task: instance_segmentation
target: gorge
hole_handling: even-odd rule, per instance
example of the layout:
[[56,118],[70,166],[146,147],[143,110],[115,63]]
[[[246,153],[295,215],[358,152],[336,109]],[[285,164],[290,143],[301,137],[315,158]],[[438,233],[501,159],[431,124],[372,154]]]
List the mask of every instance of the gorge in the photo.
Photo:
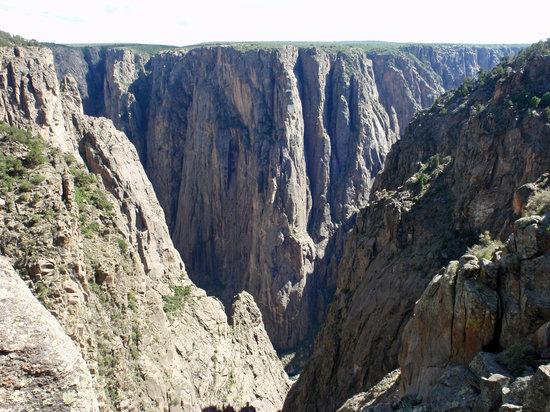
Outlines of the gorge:
[[386,155],[416,111],[431,105],[444,90],[458,87],[464,79],[496,65],[501,58],[515,54],[518,47],[405,46],[391,50],[286,46],[264,48],[260,45],[225,47],[203,47],[180,52],[170,51],[151,56],[127,49],[82,48],[53,47],[59,77],[70,74],[77,80],[87,114],[107,116],[133,141],[163,209],[174,244],[188,267],[192,280],[230,306],[234,295],[244,289],[251,293],[259,306],[270,338],[277,349],[290,350],[315,333],[334,289],[335,278],[327,278],[323,260],[327,247],[336,252],[338,232],[351,227],[355,214],[366,205],[373,178],[382,168]]
[[[0,308],[9,315],[0,321],[0,409],[25,410],[25,404],[40,410],[213,410],[224,405],[267,411],[452,410],[506,410],[504,404],[543,411],[548,399],[550,340],[549,194],[550,186],[550,49],[546,41],[524,50],[521,46],[326,44],[228,44],[154,50],[140,46],[83,46],[12,44],[0,48],[0,218],[3,223],[0,233]],[[286,373],[280,355],[305,352],[305,359],[285,360]]]

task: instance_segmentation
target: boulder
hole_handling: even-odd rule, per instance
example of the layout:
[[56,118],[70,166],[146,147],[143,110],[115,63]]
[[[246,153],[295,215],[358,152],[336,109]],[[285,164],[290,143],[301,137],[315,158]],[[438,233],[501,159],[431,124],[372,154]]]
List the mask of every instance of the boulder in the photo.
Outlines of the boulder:
[[509,383],[509,378],[498,374],[494,374],[487,378],[483,377],[480,382],[480,395],[475,404],[473,411],[478,412],[495,411],[502,403],[502,390]]
[[525,397],[526,401],[524,409],[526,411],[535,411],[546,412],[550,411],[550,364],[546,364],[538,367],[527,387]]

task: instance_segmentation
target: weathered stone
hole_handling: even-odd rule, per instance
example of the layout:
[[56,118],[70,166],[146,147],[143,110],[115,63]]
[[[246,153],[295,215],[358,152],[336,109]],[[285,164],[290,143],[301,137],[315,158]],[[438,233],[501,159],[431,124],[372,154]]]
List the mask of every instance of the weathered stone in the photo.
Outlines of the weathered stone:
[[[408,48],[398,51],[336,53],[321,47],[301,48],[290,46],[244,52],[231,47],[206,47],[185,52],[169,52],[150,57],[130,50],[92,49],[76,51],[54,46],[60,76],[73,73],[85,98],[84,110],[96,115],[98,99],[103,101],[102,114],[112,119],[116,127],[128,134],[136,146],[166,214],[172,236],[196,282],[217,294],[227,306],[238,291],[247,290],[256,298],[273,342],[280,348],[290,348],[314,332],[325,311],[335,279],[325,279],[324,257],[327,252],[339,254],[339,229],[346,231],[358,210],[366,204],[373,177],[381,170],[387,152],[417,111],[430,106],[446,87],[455,87],[464,76],[477,73],[477,68],[494,67],[499,57],[515,50],[507,47],[488,49],[457,47]],[[99,87],[93,71],[97,54],[104,69]]]
[[536,187],[533,183],[529,183],[519,187],[514,193],[513,202],[513,209],[515,214],[520,217],[524,216],[524,210],[526,206],[530,196],[536,191]]
[[550,364],[539,366],[528,384],[525,396],[526,401],[524,409],[526,411],[546,411],[550,410]]
[[99,411],[94,385],[86,364],[74,342],[67,336],[59,323],[35,298],[14,270],[7,259],[0,257],[0,329],[0,409],[5,411],[28,410],[55,411]]
[[498,363],[494,354],[482,351],[482,352],[477,353],[470,363],[469,367],[478,377],[483,378],[487,378],[494,374],[510,377],[510,372],[505,369]]
[[[385,410],[383,409],[392,410],[387,407],[399,399],[399,384],[400,370],[394,370],[388,374],[378,383],[366,392],[359,393],[346,401],[336,412],[350,412],[372,410]],[[380,409],[372,409],[376,406],[380,406]]]
[[521,218],[515,222],[515,240],[518,253],[522,259],[530,258],[538,252],[537,237],[538,225],[542,219],[540,216],[531,216],[529,217]]
[[507,412],[522,411],[523,409],[521,406],[507,403],[502,405],[501,405],[499,409],[497,410],[500,412]]
[[509,385],[505,388],[503,388],[502,395],[502,400],[504,404],[524,405],[525,401],[525,396],[527,388],[531,379],[531,376],[526,376],[522,377],[518,377]]
[[[84,376],[71,390],[77,399],[87,397],[89,388],[96,391],[91,400],[75,410],[98,407],[103,409],[158,410],[170,409],[199,410],[208,406],[229,403],[236,407],[251,405],[261,410],[274,411],[281,408],[289,382],[263,328],[262,319],[251,297],[239,298],[238,320],[228,322],[223,306],[190,283],[178,253],[173,247],[163,214],[133,146],[122,132],[116,130],[110,120],[89,117],[83,114],[74,82],[67,78],[62,91],[55,75],[51,52],[44,48],[29,48],[17,54],[0,47],[0,120],[15,125],[28,127],[43,137],[48,145],[47,156],[54,156],[39,169],[46,179],[40,186],[39,206],[27,202],[11,209],[0,209],[0,220],[14,224],[0,225],[0,239],[3,253],[29,268],[29,285],[55,315],[66,334],[73,338],[79,348],[72,351],[70,344],[53,339],[47,350],[81,356],[81,364],[92,372],[90,386]],[[96,175],[91,181],[100,206],[87,203],[85,217],[95,222],[100,229],[85,238],[82,233],[88,223],[81,220],[73,186],[75,169],[87,179],[89,172]],[[54,399],[63,398],[64,388],[55,386],[59,379],[43,383],[41,374],[33,374],[27,380],[28,387],[45,387]],[[26,215],[47,210],[58,224],[44,218],[31,230],[24,226]],[[8,315],[0,318],[8,322],[4,331],[25,337]],[[3,83],[8,74],[15,79],[16,87]],[[78,379],[79,373],[63,375],[63,379]],[[2,150],[14,148],[2,139]],[[2,366],[0,373],[13,370]],[[64,410],[62,406],[54,405],[54,410]]]
[[428,395],[423,401],[429,410],[439,410],[443,411],[456,410],[471,410],[474,406],[474,404],[478,397],[479,391],[479,385],[477,377],[471,373],[468,368],[457,365],[448,367],[443,374],[440,379]]
[[[506,109],[505,98],[532,86],[538,90],[550,88],[549,56],[541,55],[518,62],[499,76],[499,82],[475,86],[467,96],[448,95],[429,111],[418,114],[388,155],[383,172],[376,177],[369,205],[357,218],[355,228],[348,233],[343,255],[333,262],[333,276],[337,278],[337,290],[322,331],[318,335],[313,358],[291,390],[285,402],[285,409],[292,410],[300,405],[321,410],[332,410],[334,399],[340,401],[375,384],[387,371],[400,365],[402,369],[402,384],[413,392],[429,391],[429,386],[451,361],[466,366],[479,351],[510,347],[519,336],[527,336],[534,332],[546,321],[546,274],[550,273],[542,256],[521,260],[512,252],[487,255],[497,244],[488,242],[477,250],[483,258],[490,257],[503,275],[497,283],[487,282],[474,266],[465,270],[471,277],[453,275],[454,281],[425,288],[450,260],[457,259],[473,244],[472,235],[489,231],[492,238],[505,238],[513,229],[514,215],[510,202],[514,190],[524,184],[535,181],[550,169],[550,143],[547,125],[539,118],[524,117],[520,108]],[[398,223],[390,227],[384,219],[389,198],[403,205]],[[431,172],[449,156],[453,159],[440,175]],[[422,191],[412,185],[411,177],[422,176]],[[501,267],[502,260],[507,260],[507,268]],[[541,287],[532,282],[536,276]]]
[[487,378],[483,377],[480,381],[480,396],[476,402],[473,409],[474,412],[495,411],[502,403],[502,394],[503,388],[509,383],[509,378],[498,374],[494,374]]

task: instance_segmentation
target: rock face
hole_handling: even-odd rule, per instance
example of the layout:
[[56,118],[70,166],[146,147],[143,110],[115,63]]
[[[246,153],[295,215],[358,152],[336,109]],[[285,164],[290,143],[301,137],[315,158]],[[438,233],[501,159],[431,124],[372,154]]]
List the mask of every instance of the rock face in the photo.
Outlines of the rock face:
[[[70,352],[75,346],[67,345],[66,359],[58,359],[59,366],[76,370],[86,363],[89,372],[81,371],[82,378],[64,398],[65,380],[56,380],[43,389],[49,393],[26,398],[27,409],[40,408],[46,395],[64,403],[81,402],[96,393],[96,400],[89,401],[89,409],[99,404],[100,409],[188,411],[224,403],[239,407],[248,403],[260,410],[274,411],[280,408],[289,386],[288,380],[265,331],[259,311],[250,295],[243,293],[237,299],[229,320],[219,301],[206,295],[189,280],[179,254],[173,247],[160,205],[140,163],[135,149],[123,132],[117,131],[110,120],[84,116],[77,83],[72,77],[57,81],[51,50],[43,48],[0,48],[0,120],[15,126],[28,127],[41,138],[5,125],[0,126],[1,161],[0,166],[0,250],[59,323],[44,315],[32,319],[39,333],[55,333],[59,340],[68,340],[60,328],[73,340],[80,354]],[[17,334],[19,325],[8,318],[2,325],[2,334]],[[17,304],[38,305],[23,290]],[[33,376],[26,387],[30,390],[40,383],[40,376]],[[44,344],[35,340],[40,335],[32,335],[32,343],[40,351]],[[52,356],[65,349],[52,346]],[[7,293],[2,281],[1,297]],[[41,353],[37,353],[37,362],[43,362]]]
[[[456,261],[451,262],[440,275],[435,276],[415,306],[414,313],[404,330],[399,358],[402,393],[420,395],[424,403],[437,407],[434,389],[444,375],[449,373],[449,365],[465,365],[476,373],[476,379],[469,383],[474,388],[479,387],[479,396],[468,399],[469,407],[479,410],[492,410],[505,403],[523,406],[527,403],[527,393],[535,389],[534,382],[527,383],[524,374],[532,375],[532,366],[538,362],[534,359],[545,358],[550,347],[547,336],[550,319],[549,283],[550,271],[550,215],[530,216],[519,219],[514,224],[514,230],[502,250],[493,251],[494,244],[476,248]],[[532,401],[539,405],[531,410],[543,410],[550,398],[549,392]],[[540,183],[541,190],[550,191],[550,181],[547,175]],[[521,250],[529,245],[533,246],[533,254],[525,258]],[[546,373],[543,366],[541,377]],[[487,353],[483,351],[491,351],[499,354]]]
[[3,314],[0,321],[0,410],[30,410],[31,406],[37,410],[58,411],[98,411],[97,399],[93,388],[91,375],[83,358],[75,344],[66,334],[56,319],[35,298],[7,260],[1,256],[0,261],[0,274],[2,281],[0,289],[0,308]]
[[[403,331],[401,349],[399,355],[401,400],[390,399],[396,390],[384,383],[387,377],[371,389],[376,396],[357,396],[345,403],[343,410],[356,410],[376,404],[378,408],[389,407],[389,402],[401,410],[408,404],[418,410],[471,410],[476,411],[511,410],[544,411],[548,409],[550,397],[548,354],[550,350],[550,293],[548,280],[550,276],[550,176],[546,174],[534,184],[528,184],[531,202],[543,207],[528,208],[524,216],[514,222],[513,231],[505,244],[484,238],[457,261],[452,261],[434,277],[416,304],[413,315]],[[524,192],[527,187],[521,187],[518,192]],[[526,255],[525,250],[532,251]]]
[[[136,147],[166,215],[172,238],[196,282],[218,296],[229,306],[235,293],[245,289],[254,296],[263,314],[269,334],[276,347],[283,349],[291,348],[313,333],[335,286],[335,279],[325,277],[326,269],[323,262],[326,250],[339,251],[339,233],[351,226],[356,212],[366,205],[373,178],[381,169],[387,152],[417,110],[430,106],[446,87],[454,86],[467,75],[475,75],[480,68],[491,68],[500,57],[515,51],[509,48],[488,49],[460,47],[423,49],[371,52],[355,49],[339,52],[315,48],[287,47],[245,50],[228,47],[201,48],[183,52],[166,52],[148,58],[128,50],[105,50],[103,88],[92,87],[77,75],[82,92],[93,89],[104,98],[103,113],[130,136]],[[63,73],[73,73],[64,49],[53,49]]]
[[[369,389],[387,373],[397,367],[403,330],[417,301],[432,278],[452,259],[458,259],[482,232],[489,231],[488,237],[505,239],[513,228],[514,216],[512,204],[514,190],[525,183],[534,181],[550,169],[550,127],[541,107],[534,111],[522,96],[542,96],[549,88],[550,55],[534,50],[511,65],[501,66],[474,86],[466,85],[444,96],[432,109],[417,116],[403,137],[392,149],[386,160],[384,172],[376,178],[369,206],[362,212],[346,241],[343,256],[331,265],[338,277],[337,290],[324,326],[317,339],[314,355],[285,401],[285,410],[334,410],[355,394]],[[425,327],[444,341],[451,335],[465,343],[457,357],[466,359],[493,342],[492,325],[498,317],[495,313],[498,298],[493,291],[481,287],[475,290],[466,282],[452,286],[461,294],[460,305],[477,310],[471,315],[456,307],[461,316],[455,319],[458,330]],[[433,309],[433,322],[449,323],[449,313]],[[463,368],[445,377],[449,383],[459,375],[462,382],[472,373]],[[522,324],[519,307],[512,319],[502,324],[502,329]],[[458,325],[469,323],[476,326],[465,335]],[[449,348],[437,347],[433,356],[447,352]],[[441,300],[453,299],[441,290]],[[524,251],[528,257],[535,250],[532,246]],[[474,264],[464,257],[464,268]],[[530,234],[535,229],[526,222]],[[515,203],[521,209],[520,195]],[[428,379],[432,372],[427,368]]]

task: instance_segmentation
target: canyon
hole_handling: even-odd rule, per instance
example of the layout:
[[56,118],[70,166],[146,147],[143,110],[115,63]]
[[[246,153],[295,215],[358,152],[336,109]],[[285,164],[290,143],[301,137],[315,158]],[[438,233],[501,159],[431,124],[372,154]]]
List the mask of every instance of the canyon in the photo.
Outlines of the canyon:
[[243,290],[250,292],[261,310],[268,334],[277,350],[291,350],[312,339],[323,317],[337,282],[325,265],[325,253],[338,254],[343,233],[352,226],[356,213],[366,205],[374,177],[382,169],[386,155],[416,111],[430,106],[444,90],[459,86],[464,79],[495,66],[501,58],[515,54],[518,47],[406,46],[392,50],[283,46],[271,48],[255,46],[201,47],[184,51],[167,51],[153,56],[127,49],[53,47],[59,78],[69,74],[77,80],[86,113],[108,117],[133,141],[163,209],[174,244],[187,266],[192,280],[230,306],[234,295]]
[[0,319],[0,409],[217,411],[225,406],[260,411],[523,410],[544,411],[550,397],[550,264],[550,45],[544,41],[524,50],[520,46],[231,44],[151,51],[141,46],[42,46],[7,38],[14,43],[0,49],[0,308],[9,315]]

